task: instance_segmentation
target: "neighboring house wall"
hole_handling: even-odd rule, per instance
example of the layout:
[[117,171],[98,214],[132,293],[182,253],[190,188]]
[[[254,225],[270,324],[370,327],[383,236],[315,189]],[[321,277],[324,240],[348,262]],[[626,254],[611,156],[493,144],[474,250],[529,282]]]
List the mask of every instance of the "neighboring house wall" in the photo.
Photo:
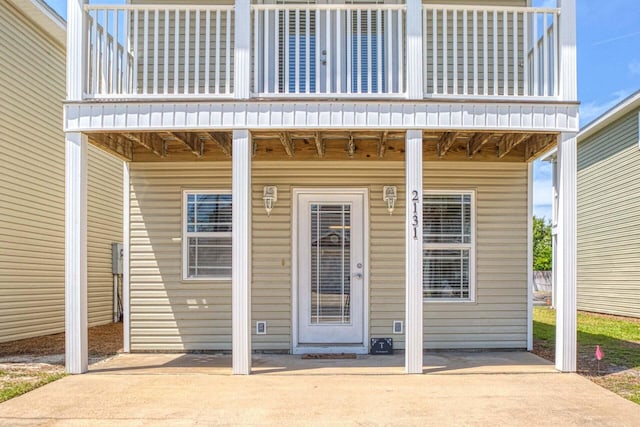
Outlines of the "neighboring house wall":
[[578,228],[577,233],[578,257],[577,261],[578,309],[620,315],[640,317],[640,204],[637,199],[640,192],[640,156],[638,123],[640,110],[636,109],[597,133],[578,143]]
[[[0,4],[0,90],[2,100],[0,107],[0,342],[64,331],[64,134],[62,130],[62,101],[65,96],[65,49],[6,2]],[[89,325],[93,326],[110,322],[112,309],[111,241],[122,241],[122,163],[90,145],[89,152],[88,228]]]
[[[253,236],[252,325],[258,320],[268,320],[268,335],[253,335],[253,349],[258,350],[288,350],[292,347],[291,324],[292,189],[298,187],[330,187],[345,186],[369,188],[369,337],[393,337],[396,348],[404,348],[404,335],[392,335],[392,320],[404,320],[405,193],[404,163],[388,161],[310,162],[283,161],[279,162],[254,162],[252,168],[253,201],[252,230]],[[182,281],[182,259],[182,189],[231,189],[231,163],[216,162],[186,163],[131,163],[131,350],[231,349],[231,281]],[[424,163],[424,189],[473,189],[477,191],[476,302],[425,302],[425,326],[424,343],[426,348],[526,348],[527,326],[527,165],[523,163],[451,162]],[[278,201],[269,218],[265,213],[262,200],[263,185],[278,185]],[[397,208],[390,217],[382,198],[383,185],[397,185],[399,194]]]

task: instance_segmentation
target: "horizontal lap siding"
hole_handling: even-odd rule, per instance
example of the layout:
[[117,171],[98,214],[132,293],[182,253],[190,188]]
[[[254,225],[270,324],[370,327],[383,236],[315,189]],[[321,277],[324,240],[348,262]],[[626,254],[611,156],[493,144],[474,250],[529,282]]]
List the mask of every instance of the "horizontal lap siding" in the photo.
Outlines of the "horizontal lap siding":
[[430,162],[424,165],[424,188],[429,189],[476,189],[476,301],[467,303],[424,303],[424,348],[526,348],[527,322],[527,164],[507,163],[496,164],[473,162],[458,163]]
[[210,189],[231,190],[231,174],[230,163],[193,163],[156,164],[131,163],[130,258],[131,347],[133,351],[150,350],[231,350],[231,281],[182,281],[182,190],[187,189]]
[[[253,171],[253,264],[252,311],[254,325],[256,320],[268,320],[268,334],[253,336],[254,349],[290,349],[292,345],[291,328],[291,279],[292,194],[294,188],[323,187],[369,188],[369,224],[370,228],[369,247],[370,336],[391,336],[393,319],[402,319],[404,314],[396,315],[399,309],[403,314],[404,294],[404,248],[403,244],[404,222],[404,165],[398,162],[288,162],[254,162]],[[398,185],[399,201],[393,216],[389,216],[382,198],[383,185]],[[278,189],[278,200],[270,218],[266,216],[262,201],[263,185],[276,185]]]
[[[294,188],[313,187],[365,187],[369,189],[369,336],[393,336],[397,348],[404,348],[404,335],[392,335],[393,320],[404,320],[404,164],[400,162],[303,162],[288,161],[284,162],[254,162],[252,166],[252,338],[254,350],[290,350],[292,343],[292,264],[292,196]],[[134,350],[171,349],[209,349],[228,350],[231,345],[231,286],[229,282],[181,281],[181,190],[185,188],[230,189],[231,172],[228,163],[182,163],[160,165],[132,164],[131,256],[132,346]],[[497,168],[489,163],[425,163],[425,188],[475,188],[478,192],[477,303],[425,304],[425,348],[467,348],[490,347],[524,348],[526,344],[526,255],[527,165],[501,164]],[[400,196],[393,215],[389,215],[382,198],[383,185],[396,185]],[[269,218],[264,211],[262,193],[264,185],[277,185],[278,200]],[[267,335],[255,335],[256,320],[267,320]]]
[[111,322],[113,318],[113,285],[111,244],[115,242],[122,242],[123,237],[122,210],[123,206],[122,161],[90,145],[89,149],[88,174],[88,228],[87,232],[88,250],[88,302],[89,326],[95,326]]
[[640,160],[638,118],[640,111],[636,110],[610,125],[604,130],[581,142],[578,147],[578,270],[577,275],[578,297],[578,309],[611,314],[640,317],[640,217],[638,199],[640,188]]
[[[64,136],[62,130],[62,101],[65,96],[65,53],[63,48],[55,43],[5,2],[0,2],[0,56],[3,60],[3,71],[0,75],[0,92],[3,96],[0,106],[0,232],[0,342],[60,332],[64,330]],[[110,158],[91,147],[89,153],[88,269],[89,281],[89,324],[94,325],[111,321],[112,289],[110,241],[121,241],[122,221],[121,162]]]

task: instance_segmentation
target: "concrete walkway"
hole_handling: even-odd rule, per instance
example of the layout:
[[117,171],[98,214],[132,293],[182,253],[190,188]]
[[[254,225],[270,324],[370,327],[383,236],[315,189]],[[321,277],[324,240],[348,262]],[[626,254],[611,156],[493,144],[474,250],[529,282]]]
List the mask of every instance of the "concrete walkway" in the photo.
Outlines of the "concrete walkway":
[[214,355],[175,355],[153,354],[122,355],[92,366],[90,374],[67,377],[0,405],[0,425],[179,425],[534,425],[559,425],[640,426],[640,406],[625,400],[577,375],[557,373],[549,363],[531,354],[523,352],[472,353],[468,352],[436,352],[425,356],[425,375],[404,375],[402,356],[365,356],[355,360],[303,360],[294,356],[254,356],[254,376],[230,376],[230,357]]

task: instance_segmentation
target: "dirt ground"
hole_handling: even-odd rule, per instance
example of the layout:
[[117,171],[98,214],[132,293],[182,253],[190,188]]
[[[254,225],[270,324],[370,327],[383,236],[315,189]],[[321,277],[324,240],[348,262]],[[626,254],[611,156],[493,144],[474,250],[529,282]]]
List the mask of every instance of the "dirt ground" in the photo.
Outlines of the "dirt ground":
[[[0,343],[0,402],[62,377],[64,372],[65,333],[61,333],[46,336],[24,339],[6,343]],[[91,363],[110,357],[123,350],[123,335],[121,322],[106,325],[89,328],[89,357]]]
[[[65,348],[65,333],[60,333],[51,335],[25,339],[15,341],[6,343],[0,343],[0,359],[17,356],[51,356],[64,354]],[[123,336],[122,323],[111,323],[111,324],[89,328],[88,333],[89,357],[103,357],[117,354],[123,347]]]

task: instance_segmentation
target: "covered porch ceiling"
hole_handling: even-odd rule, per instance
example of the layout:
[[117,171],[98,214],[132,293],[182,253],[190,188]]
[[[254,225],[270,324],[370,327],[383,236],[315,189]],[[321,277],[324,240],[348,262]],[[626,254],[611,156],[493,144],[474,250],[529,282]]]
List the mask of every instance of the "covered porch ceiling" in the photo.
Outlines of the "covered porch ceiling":
[[[253,160],[258,161],[307,160],[354,160],[403,161],[405,157],[405,131],[385,130],[376,131],[308,130],[256,131],[251,133],[253,144]],[[179,132],[160,131],[141,133],[92,133],[88,135],[91,143],[126,161],[141,162],[229,161],[232,154],[232,133],[228,131],[215,131]],[[423,157],[425,161],[456,161],[467,160],[484,161],[527,162],[554,147],[557,141],[558,133],[494,132],[453,131],[423,131]]]

